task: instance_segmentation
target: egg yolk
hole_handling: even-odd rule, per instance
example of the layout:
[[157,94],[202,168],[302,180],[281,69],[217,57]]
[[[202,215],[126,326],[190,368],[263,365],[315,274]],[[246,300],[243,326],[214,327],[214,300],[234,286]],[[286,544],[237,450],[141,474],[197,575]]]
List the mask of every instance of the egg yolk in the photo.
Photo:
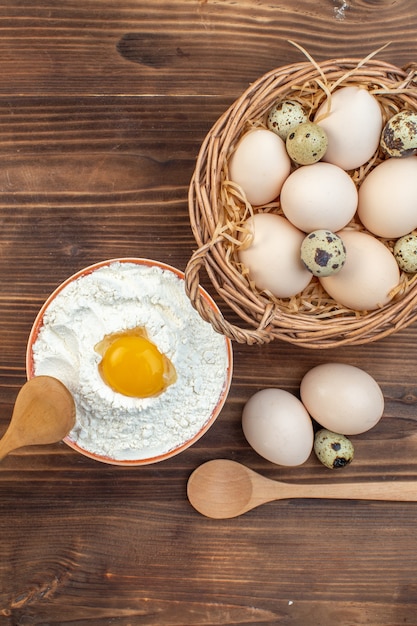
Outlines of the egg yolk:
[[170,384],[175,380],[175,369],[171,363],[147,337],[143,328],[136,331],[128,331],[107,336],[96,346],[96,351],[103,355],[98,367],[104,382],[116,392],[132,397],[143,398],[158,395]]

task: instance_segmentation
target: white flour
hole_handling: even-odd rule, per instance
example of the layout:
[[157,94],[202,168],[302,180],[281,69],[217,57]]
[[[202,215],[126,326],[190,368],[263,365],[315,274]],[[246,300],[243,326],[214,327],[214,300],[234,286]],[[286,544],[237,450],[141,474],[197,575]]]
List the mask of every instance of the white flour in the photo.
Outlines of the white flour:
[[[227,341],[197,314],[185,293],[183,281],[170,271],[129,262],[117,262],[102,267],[68,284],[55,298],[45,312],[42,326],[33,347],[34,369],[36,375],[49,375],[60,379],[73,394],[76,405],[76,424],[69,438],[89,452],[119,460],[150,458],[172,450],[195,436],[208,420],[226,384],[227,354]],[[136,327],[145,327],[149,337],[174,365],[178,379],[159,396],[143,399],[131,398],[115,392],[103,382],[97,367],[101,357],[93,348],[106,335]]]

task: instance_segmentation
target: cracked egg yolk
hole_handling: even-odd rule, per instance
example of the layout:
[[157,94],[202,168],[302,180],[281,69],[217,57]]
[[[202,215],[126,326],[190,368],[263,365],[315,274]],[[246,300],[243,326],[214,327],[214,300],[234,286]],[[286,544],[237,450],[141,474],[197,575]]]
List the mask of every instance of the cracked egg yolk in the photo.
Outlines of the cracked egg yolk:
[[176,380],[175,368],[168,358],[160,352],[156,345],[148,339],[145,329],[140,328],[129,331],[121,332],[108,335],[94,347],[102,357],[99,366],[99,371],[104,382],[116,392],[132,397],[143,398],[159,395],[172,383]]

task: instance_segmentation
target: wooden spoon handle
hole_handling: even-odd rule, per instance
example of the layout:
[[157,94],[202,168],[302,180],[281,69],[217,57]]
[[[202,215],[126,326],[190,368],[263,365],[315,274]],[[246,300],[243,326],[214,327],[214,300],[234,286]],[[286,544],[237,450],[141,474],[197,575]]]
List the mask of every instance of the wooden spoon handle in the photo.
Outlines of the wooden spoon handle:
[[414,480],[407,481],[399,480],[381,481],[376,482],[334,483],[330,484],[326,483],[320,484],[305,484],[301,485],[277,483],[274,490],[275,494],[275,499],[294,498],[350,499],[363,500],[392,501],[417,501],[417,482]]

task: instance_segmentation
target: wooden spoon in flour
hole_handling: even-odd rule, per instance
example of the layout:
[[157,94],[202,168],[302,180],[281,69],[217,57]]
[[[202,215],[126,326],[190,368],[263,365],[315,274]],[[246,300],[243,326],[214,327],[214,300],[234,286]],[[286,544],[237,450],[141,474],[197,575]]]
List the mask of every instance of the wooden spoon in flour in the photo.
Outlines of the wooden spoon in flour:
[[23,385],[17,396],[11,420],[7,430],[0,442],[0,461],[12,451],[25,446],[54,443],[59,441],[67,435],[75,424],[75,405],[73,397],[67,388],[58,380],[49,376],[38,376],[31,379]]

